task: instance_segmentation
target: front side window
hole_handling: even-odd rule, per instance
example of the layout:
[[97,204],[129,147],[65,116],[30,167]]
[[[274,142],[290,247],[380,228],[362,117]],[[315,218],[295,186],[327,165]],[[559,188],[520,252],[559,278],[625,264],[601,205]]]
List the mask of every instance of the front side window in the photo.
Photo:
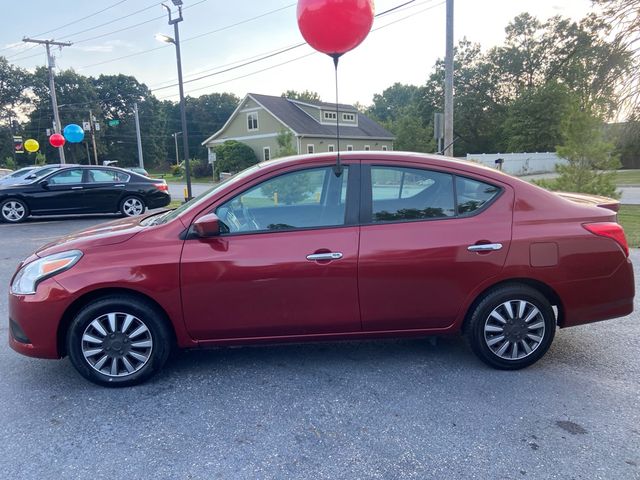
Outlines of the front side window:
[[428,170],[396,167],[371,166],[372,195],[372,222],[377,223],[426,219],[443,218],[455,216],[454,201],[453,179],[452,175]]
[[287,230],[303,228],[317,228],[343,225],[345,220],[346,198],[346,187],[348,179],[348,167],[345,167],[343,174],[338,178],[334,173],[332,167],[323,167],[292,172],[269,179],[253,187],[220,206],[215,210],[222,223],[223,233],[239,233]]
[[258,116],[257,112],[252,112],[254,113],[248,113],[247,116],[247,127],[249,131],[258,130]]
[[82,182],[83,173],[82,169],[68,169],[54,175],[48,178],[48,185],[56,185],[77,184]]
[[473,213],[481,208],[495,197],[501,191],[498,187],[482,182],[463,177],[456,177],[457,209],[458,215],[467,215]]

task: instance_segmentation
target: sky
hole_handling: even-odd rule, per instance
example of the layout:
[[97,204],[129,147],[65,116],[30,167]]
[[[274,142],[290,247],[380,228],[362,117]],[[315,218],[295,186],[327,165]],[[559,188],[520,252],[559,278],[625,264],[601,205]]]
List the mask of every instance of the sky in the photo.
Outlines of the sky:
[[[287,90],[309,90],[318,92],[324,101],[335,100],[333,60],[305,45],[248,65],[243,64],[304,42],[296,22],[296,2],[292,0],[229,1],[215,0],[184,0],[183,22],[179,24],[186,95],[195,96],[211,93],[231,92],[242,98],[248,92],[277,95]],[[119,74],[132,75],[151,88],[159,99],[178,100],[176,59],[174,45],[159,42],[154,37],[157,32],[173,36],[173,27],[167,24],[167,17],[158,0],[102,0],[53,3],[49,0],[24,0],[4,9],[3,27],[0,31],[0,54],[17,65],[29,69],[46,64],[45,47],[22,43],[23,37],[72,42],[72,46],[55,50],[57,68],[71,68],[84,75]],[[341,58],[339,71],[340,103],[371,105],[373,96],[396,82],[419,85],[424,83],[437,59],[445,56],[445,0],[416,0],[400,9],[376,19],[372,31],[361,45]],[[455,43],[464,37],[481,45],[486,50],[504,42],[506,25],[519,13],[528,12],[542,20],[557,14],[579,20],[592,10],[591,0],[455,0]],[[409,0],[376,0],[375,6],[377,14],[402,4]]]

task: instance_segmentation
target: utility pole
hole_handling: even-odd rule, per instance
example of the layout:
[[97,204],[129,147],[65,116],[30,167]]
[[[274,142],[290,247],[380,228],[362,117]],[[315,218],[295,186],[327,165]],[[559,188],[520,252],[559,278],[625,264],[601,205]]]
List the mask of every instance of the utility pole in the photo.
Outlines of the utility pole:
[[137,101],[134,105],[134,111],[136,131],[137,143],[139,162],[139,167],[144,169],[144,164],[142,147],[139,120]]
[[174,132],[172,135],[173,139],[174,137],[176,156],[176,165],[179,165],[179,157],[178,142],[177,137],[183,132]]
[[453,156],[453,96],[454,54],[454,0],[446,0],[446,45],[445,68],[445,97],[444,120],[444,155],[449,156]]
[[[50,52],[50,47],[51,45],[60,47],[71,46],[72,42],[56,42],[52,40],[40,40],[24,37],[22,42],[40,44],[45,45],[47,57],[47,61],[49,76],[50,92],[54,118],[54,133],[60,133],[61,129],[61,125],[58,108],[53,68],[54,68],[55,61]],[[58,148],[60,157],[60,164],[66,164],[65,160],[64,147],[62,146]]]
[[98,165],[97,148],[95,138],[95,131],[99,130],[99,125],[96,125],[95,118],[93,115],[91,110],[89,110],[89,118],[90,130],[94,155],[94,160],[96,165]]

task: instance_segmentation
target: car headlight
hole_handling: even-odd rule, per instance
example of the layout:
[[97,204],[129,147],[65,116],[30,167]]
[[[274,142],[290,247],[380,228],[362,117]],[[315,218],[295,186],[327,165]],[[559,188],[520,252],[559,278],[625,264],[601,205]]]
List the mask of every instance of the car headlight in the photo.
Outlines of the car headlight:
[[35,294],[37,285],[42,281],[69,269],[79,261],[83,254],[78,250],[72,250],[46,256],[23,266],[15,276],[11,286],[11,293],[19,295],[26,295]]

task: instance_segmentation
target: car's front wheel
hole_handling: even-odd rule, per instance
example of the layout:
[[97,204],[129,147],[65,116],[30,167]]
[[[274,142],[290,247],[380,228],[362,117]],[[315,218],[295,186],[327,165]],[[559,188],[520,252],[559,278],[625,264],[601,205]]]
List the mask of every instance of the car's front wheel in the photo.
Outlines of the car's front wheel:
[[0,216],[3,221],[10,223],[18,223],[23,221],[29,216],[29,210],[27,205],[22,200],[16,199],[6,199],[0,206]]
[[466,334],[473,351],[485,363],[495,368],[509,370],[521,369],[531,365],[541,358],[549,348],[555,335],[556,321],[553,309],[547,298],[538,291],[526,285],[512,283],[488,292],[477,304],[470,313]]
[[67,351],[73,365],[81,375],[93,382],[101,385],[115,387],[129,386],[141,383],[157,372],[167,360],[171,347],[171,334],[163,314],[151,303],[127,296],[113,296],[97,300],[84,307],[73,320],[67,336]]
[[140,215],[145,212],[146,206],[143,200],[138,197],[132,196],[128,196],[121,201],[120,210],[123,215],[128,217]]

